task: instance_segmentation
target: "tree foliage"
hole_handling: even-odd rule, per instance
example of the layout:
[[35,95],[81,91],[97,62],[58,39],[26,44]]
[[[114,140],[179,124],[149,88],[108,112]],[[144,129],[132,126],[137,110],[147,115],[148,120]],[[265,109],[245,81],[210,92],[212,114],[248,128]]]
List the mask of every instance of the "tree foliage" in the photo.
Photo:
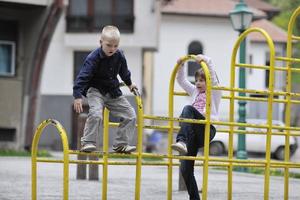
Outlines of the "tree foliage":
[[[285,30],[287,30],[289,21],[293,13],[300,5],[300,0],[264,0],[267,2],[281,9],[281,10],[280,14],[272,19],[273,23],[274,23]],[[298,36],[300,36],[300,16],[298,16],[295,22],[294,28],[293,31],[293,35]],[[293,56],[293,57],[300,58],[300,41],[298,41],[298,42],[294,44],[295,50]],[[298,73],[293,73],[293,82],[299,84],[300,82],[300,74]],[[294,67],[300,67],[300,63],[297,63],[292,66]]]
[[[296,8],[300,6],[300,0],[264,0],[267,2],[281,9],[281,11],[279,15],[275,17],[274,18],[272,21],[279,26],[287,31],[288,23],[292,14],[295,10]],[[296,22],[295,26],[295,30],[293,30],[297,33],[300,33],[300,20],[299,18]]]

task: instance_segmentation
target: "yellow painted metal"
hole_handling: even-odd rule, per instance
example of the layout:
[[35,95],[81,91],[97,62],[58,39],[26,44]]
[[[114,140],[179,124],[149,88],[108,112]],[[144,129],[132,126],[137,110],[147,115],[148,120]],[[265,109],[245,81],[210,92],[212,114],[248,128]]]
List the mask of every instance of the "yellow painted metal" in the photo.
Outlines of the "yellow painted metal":
[[[227,199],[232,200],[233,167],[237,166],[265,168],[264,183],[264,199],[269,200],[270,174],[271,168],[279,168],[284,169],[284,198],[288,200],[289,184],[289,168],[300,168],[300,163],[291,162],[289,159],[290,155],[290,137],[300,135],[300,127],[294,127],[290,126],[290,112],[292,103],[299,105],[300,101],[290,99],[293,97],[300,97],[300,94],[291,92],[291,76],[292,72],[300,72],[299,69],[291,68],[292,63],[299,63],[300,59],[292,57],[292,50],[293,40],[300,40],[300,37],[292,35],[294,25],[296,19],[300,13],[300,6],[293,14],[290,21],[288,29],[287,50],[286,57],[275,57],[275,51],[273,41],[264,30],[257,28],[250,28],[240,35],[234,46],[231,59],[230,87],[218,86],[211,86],[209,70],[204,62],[199,63],[204,70],[207,81],[207,93],[206,116],[206,120],[198,120],[179,118],[174,117],[174,96],[186,96],[186,92],[180,92],[174,91],[175,78],[179,68],[179,64],[176,64],[171,75],[169,89],[169,109],[168,116],[162,116],[144,115],[141,97],[136,90],[137,116],[137,153],[128,154],[108,153],[108,134],[110,126],[115,127],[120,124],[109,122],[109,111],[105,108],[103,123],[103,152],[86,153],[82,152],[69,150],[67,136],[64,129],[58,121],[51,119],[46,120],[39,125],[35,133],[32,145],[32,199],[37,199],[37,162],[50,163],[63,163],[64,170],[63,187],[63,198],[68,200],[68,194],[69,164],[94,164],[103,165],[102,190],[102,200],[107,199],[107,189],[108,165],[131,165],[136,167],[135,194],[135,199],[140,200],[141,182],[141,170],[142,166],[167,166],[168,170],[167,177],[168,181],[167,196],[168,200],[172,200],[172,176],[173,166],[179,166],[178,160],[183,159],[196,161],[195,166],[203,166],[202,199],[207,199],[208,175],[208,166],[221,167],[227,169],[228,182],[227,183],[228,190]],[[174,122],[184,122],[205,124],[205,140],[204,155],[195,157],[189,156],[180,156],[172,155],[171,145],[173,141],[174,134],[179,130],[179,126],[174,126]],[[270,55],[270,66],[264,66],[236,63],[237,54],[240,44],[252,32],[257,32],[263,36],[268,44]],[[248,134],[261,134],[266,135],[266,155],[264,160],[241,160],[233,158],[233,137],[235,133]],[[267,124],[261,125],[235,122],[235,100],[255,101],[268,102]],[[54,125],[57,129],[60,135],[63,146],[63,160],[41,158],[37,158],[38,142],[44,128],[50,124]],[[268,90],[263,90],[243,89],[235,87],[235,68],[241,67],[266,70],[270,70],[269,85]],[[147,153],[143,153],[142,142],[143,129],[168,130],[168,148],[167,155]],[[218,132],[222,133],[229,134],[229,138],[228,157],[222,158],[209,156],[209,128],[210,124],[219,125],[229,127],[225,129],[218,128]],[[223,96],[223,99],[229,99],[229,121],[211,121],[210,117],[211,95],[211,90],[220,90],[228,92],[229,96]],[[270,151],[272,135],[283,135],[285,138],[285,157],[284,161],[275,161],[270,159],[271,152]],[[272,107],[273,103],[282,103],[286,105],[285,114],[285,127],[272,125]],[[287,72],[286,91],[274,91],[274,74],[275,70]],[[69,160],[69,154],[93,155],[103,159],[98,161],[90,160]],[[253,94],[262,94],[267,96],[267,98],[262,98],[244,97],[236,96],[237,92]],[[144,125],[144,119],[156,121],[167,121],[168,125],[164,126],[158,125]],[[250,127],[264,129],[260,132],[239,130],[235,127]],[[134,159],[132,161],[116,161],[108,158],[123,157]],[[275,60],[280,60],[286,62],[286,67],[275,67]],[[194,55],[190,55],[180,58],[183,63],[189,60],[196,60]],[[142,158],[160,158],[164,161],[143,161]],[[274,95],[282,96],[286,99],[274,99]]]
[[57,121],[52,119],[50,119],[43,121],[38,127],[33,138],[31,155],[32,161],[32,199],[35,200],[37,199],[37,155],[39,139],[40,139],[42,132],[46,126],[51,125],[55,126],[59,133],[60,137],[62,141],[63,149],[63,159],[64,157],[63,164],[63,199],[66,200],[68,199],[69,185],[69,156],[68,152],[69,150],[69,146],[66,132],[62,125]]
[[[300,59],[287,57],[276,57],[276,60],[288,61],[293,62],[300,62]],[[291,42],[289,37],[287,42]],[[295,25],[293,24],[290,25],[292,26],[291,27]],[[289,22],[291,23],[292,20]],[[290,34],[292,34],[291,32]]]
[[[271,152],[270,152],[272,124],[272,112],[274,89],[274,74],[275,54],[275,50],[273,42],[269,35],[263,29],[257,28],[249,28],[241,34],[236,42],[232,53],[231,66],[231,83],[230,87],[234,89],[235,79],[235,66],[244,67],[252,67],[251,65],[241,64],[236,64],[236,56],[238,52],[239,47],[241,43],[247,36],[249,34],[253,32],[257,32],[261,34],[265,39],[269,47],[270,55],[270,65],[269,90],[265,92],[268,94],[268,103],[267,124],[267,128],[266,151],[266,168],[265,172],[264,193],[264,198],[267,199],[269,198],[269,188],[270,160]],[[232,175],[231,173],[232,169],[228,169],[228,199],[232,199]],[[229,97],[230,101],[230,121],[234,121],[233,115],[234,105],[234,94],[232,89]],[[231,136],[233,132],[233,129],[231,125],[229,134]],[[232,152],[232,144],[230,144],[229,153],[233,153]],[[231,142],[232,138],[233,137],[229,137],[229,141]],[[229,154],[229,158],[233,155]],[[254,68],[258,68],[255,65]]]
[[143,114],[144,116],[143,109],[142,100],[140,94],[137,92],[139,91],[135,91],[136,96],[137,112],[137,146],[136,165],[136,172],[135,191],[135,200],[139,200],[140,199],[141,185],[141,174],[142,160],[143,142],[143,129],[144,123]]
[[[255,101],[267,102],[268,100],[267,98],[253,97],[246,97],[239,96],[235,97],[235,100],[240,100]],[[280,99],[274,99],[273,102],[276,103],[286,103],[287,101],[288,100]],[[300,101],[298,100],[291,100],[291,103],[298,104],[300,104]],[[230,96],[222,96],[223,99],[230,99]]]
[[102,200],[106,200],[107,198],[107,192],[108,174],[108,154],[109,138],[108,134],[109,130],[109,111],[106,107],[104,110],[103,119],[103,161],[102,174],[103,172],[102,179]]
[[[288,59],[286,62],[287,69],[286,84],[286,91],[287,93],[291,93],[292,81],[292,75],[291,66],[292,62],[291,60],[293,55],[292,54],[293,52],[292,47],[293,43],[292,39],[298,39],[298,37],[293,37],[293,31],[296,20],[300,13],[300,7],[298,7],[294,12],[291,17],[288,26],[288,32],[287,45],[286,56]],[[286,99],[287,101],[285,111],[285,122],[286,126],[290,126],[291,120],[290,121],[291,101],[291,96],[287,94]],[[285,166],[284,185],[284,198],[287,199],[289,198],[288,194],[289,188],[289,168]],[[285,138],[285,147],[289,147],[290,143],[289,141],[290,137],[290,132],[288,129]],[[289,148],[285,148],[285,159],[286,163],[289,160],[290,156],[290,150]]]
[[[168,173],[168,190],[167,194],[168,196],[168,200],[172,200],[172,160],[171,156],[172,154],[171,145],[173,141],[174,121],[190,121],[195,123],[199,123],[201,121],[205,122],[205,133],[204,150],[203,171],[202,199],[207,199],[207,192],[208,172],[208,168],[209,146],[210,125],[211,99],[211,79],[210,75],[209,70],[205,62],[201,61],[199,64],[201,65],[204,71],[206,78],[206,85],[207,89],[206,94],[206,120],[180,120],[179,118],[174,118],[174,92],[175,78],[180,65],[177,63],[174,68],[171,75],[169,86],[169,116],[168,120],[169,120],[168,126],[170,127],[168,131],[168,156],[170,156],[169,160]],[[189,60],[193,60],[197,62],[195,55],[190,55],[180,58],[182,64],[183,63]]]

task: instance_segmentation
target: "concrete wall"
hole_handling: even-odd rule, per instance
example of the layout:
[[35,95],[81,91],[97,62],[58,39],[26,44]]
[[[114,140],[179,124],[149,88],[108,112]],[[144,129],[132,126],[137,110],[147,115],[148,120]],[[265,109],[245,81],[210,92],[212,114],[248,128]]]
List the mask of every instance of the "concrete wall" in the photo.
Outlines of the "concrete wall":
[[16,129],[15,141],[9,142],[0,142],[0,147],[17,149],[23,147],[24,141],[24,133],[22,125],[22,120],[23,118],[22,113],[24,108],[23,106],[26,81],[30,75],[31,65],[32,65],[34,49],[37,42],[38,33],[40,31],[47,12],[47,7],[27,5],[26,6],[18,4],[2,4],[0,7],[0,11],[1,15],[0,19],[5,20],[11,20],[17,22],[16,60],[15,59],[16,67],[16,74],[12,77],[0,77],[0,92],[6,95],[1,95],[0,108],[0,127]]

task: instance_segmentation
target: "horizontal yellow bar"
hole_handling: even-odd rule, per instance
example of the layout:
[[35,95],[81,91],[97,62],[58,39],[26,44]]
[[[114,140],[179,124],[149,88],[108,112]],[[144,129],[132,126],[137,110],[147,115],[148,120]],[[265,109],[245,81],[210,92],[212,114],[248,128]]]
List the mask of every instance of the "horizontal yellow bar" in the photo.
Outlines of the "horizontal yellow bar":
[[189,96],[186,92],[182,92],[174,91],[174,93],[173,94],[177,96]]
[[[236,96],[232,98],[236,100],[252,101],[256,101],[267,102],[268,100],[267,98],[251,97],[244,97],[240,96]],[[273,102],[278,103],[286,103],[289,102],[285,99],[273,99]],[[300,104],[300,101],[298,100],[291,100],[290,102],[294,104]],[[229,96],[222,96],[223,99],[231,99],[231,97]]]
[[[240,63],[235,65],[239,67],[250,68],[261,69],[265,70],[270,69],[270,66],[258,65],[246,64],[242,64]],[[282,71],[286,71],[290,68],[284,67],[274,67],[275,70]],[[300,69],[296,68],[291,68],[291,71],[294,72],[300,72]],[[290,59],[291,61],[296,62],[300,62],[300,59]],[[288,60],[287,58],[286,60]]]
[[[144,125],[144,128],[147,129],[163,130],[166,130],[170,129],[170,126],[165,126],[151,125]],[[174,130],[177,132],[180,128],[179,126],[174,126],[173,129]]]
[[[239,130],[233,130],[233,133],[246,134],[255,134],[260,135],[258,134],[265,135],[268,133],[266,132],[251,131]],[[228,129],[217,129],[217,132],[220,133],[228,133],[231,131]],[[272,132],[272,135],[279,135],[286,136],[286,132]],[[290,132],[290,134],[288,135],[293,136],[300,136],[300,133]]]
[[[260,167],[265,167],[266,163],[266,161],[256,160],[245,160],[229,159],[225,159],[209,158],[209,161],[213,161],[214,162],[209,162],[209,166],[227,166],[231,165],[236,166]],[[270,166],[274,168],[300,168],[300,163],[282,162],[277,162],[271,161]],[[101,160],[97,161],[93,160],[70,160],[69,163],[72,164],[90,164],[103,165],[104,162]],[[141,165],[148,166],[163,165],[168,166],[170,162],[166,161],[143,161]],[[108,165],[136,165],[136,161],[108,161]],[[50,163],[62,163],[65,161],[56,159],[39,158],[38,157],[37,162]],[[198,160],[204,160],[204,157],[179,156],[173,156],[173,159],[179,159]],[[173,162],[172,166],[178,166],[180,162]],[[202,163],[196,162],[195,166],[202,166]]]
[[[248,127],[259,128],[268,128],[268,125],[260,125],[244,123],[229,122],[213,121],[212,120],[211,124],[221,125],[232,126]],[[287,130],[300,131],[300,127],[296,127],[280,126],[276,126],[278,125],[274,126],[274,125],[270,127],[273,129]]]
[[[261,90],[247,89],[237,88],[233,88],[222,86],[213,86],[212,89],[214,90],[231,91],[243,93],[258,94],[262,94],[266,95],[270,94],[270,91],[266,90]],[[274,91],[274,95],[289,96],[296,97],[300,97],[300,93],[291,93],[280,91]],[[177,94],[179,96],[189,96],[184,92],[174,91],[174,94]],[[234,98],[238,97],[239,96],[234,96]],[[300,69],[296,69],[296,70],[300,70]]]
[[[268,128],[268,125],[262,125],[243,123],[234,122],[216,121],[211,121],[211,124],[229,126],[235,126],[244,127],[263,128]],[[182,121],[190,123],[199,123],[203,124],[206,123],[206,120],[197,120],[178,118],[172,118],[160,116],[156,116],[144,115],[144,118],[147,119],[166,120],[178,121]],[[300,131],[300,127],[290,127],[276,126],[272,126],[272,129],[292,130],[296,131]]]
[[[259,94],[263,94],[267,95],[271,92],[270,91],[264,90],[260,90],[246,89],[236,88],[232,88],[221,86],[215,86],[213,87],[212,88],[212,89],[217,90],[229,91],[233,91],[243,93],[248,93]],[[291,93],[280,91],[274,91],[274,95],[289,96],[296,97],[300,97],[300,93]]]
[[296,36],[292,35],[292,39],[295,40],[300,40],[300,37],[298,36]]
[[198,120],[194,119],[180,118],[172,118],[164,116],[158,116],[148,115],[144,115],[144,119],[160,120],[163,121],[174,121],[181,122],[196,123],[204,124],[208,121],[206,120]]

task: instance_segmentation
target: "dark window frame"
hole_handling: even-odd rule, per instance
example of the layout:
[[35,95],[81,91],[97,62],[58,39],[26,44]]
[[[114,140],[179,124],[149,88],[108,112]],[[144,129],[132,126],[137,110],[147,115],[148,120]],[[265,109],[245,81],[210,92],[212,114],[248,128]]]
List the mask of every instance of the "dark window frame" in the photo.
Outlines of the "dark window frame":
[[[134,0],[127,0],[130,5],[131,3],[131,8],[130,14],[126,15],[121,15],[117,13],[117,1],[119,0],[110,0],[111,6],[111,11],[110,15],[106,16],[107,15],[102,15],[102,17],[107,17],[107,19],[109,19],[113,22],[109,24],[105,24],[97,25],[96,22],[96,18],[97,18],[101,17],[101,14],[95,13],[94,5],[96,0],[83,0],[81,1],[86,1],[87,5],[87,15],[85,16],[80,16],[72,15],[70,8],[72,4],[72,0],[69,0],[69,6],[67,12],[66,20],[67,22],[66,27],[67,32],[76,32],[81,33],[92,32],[99,32],[106,25],[113,25],[117,26],[122,33],[133,33],[134,31],[134,24],[135,20],[134,13]],[[79,27],[72,26],[72,24],[76,24],[74,23],[79,23]],[[121,18],[121,22],[119,21]]]
[[[203,46],[201,42],[197,40],[193,40],[193,41],[189,43],[188,48],[188,55],[192,55],[191,54],[195,55],[199,54],[203,54]],[[192,82],[194,82],[194,75],[197,69],[198,70],[200,67],[201,66],[197,63],[193,61],[187,63],[187,73],[188,79]]]
[[14,41],[10,41],[0,40],[0,45],[9,45],[11,48],[10,57],[10,61],[9,64],[11,65],[7,67],[9,68],[7,72],[1,72],[0,70],[0,76],[3,77],[14,77],[16,74],[16,63],[15,65],[16,57],[16,42]]

